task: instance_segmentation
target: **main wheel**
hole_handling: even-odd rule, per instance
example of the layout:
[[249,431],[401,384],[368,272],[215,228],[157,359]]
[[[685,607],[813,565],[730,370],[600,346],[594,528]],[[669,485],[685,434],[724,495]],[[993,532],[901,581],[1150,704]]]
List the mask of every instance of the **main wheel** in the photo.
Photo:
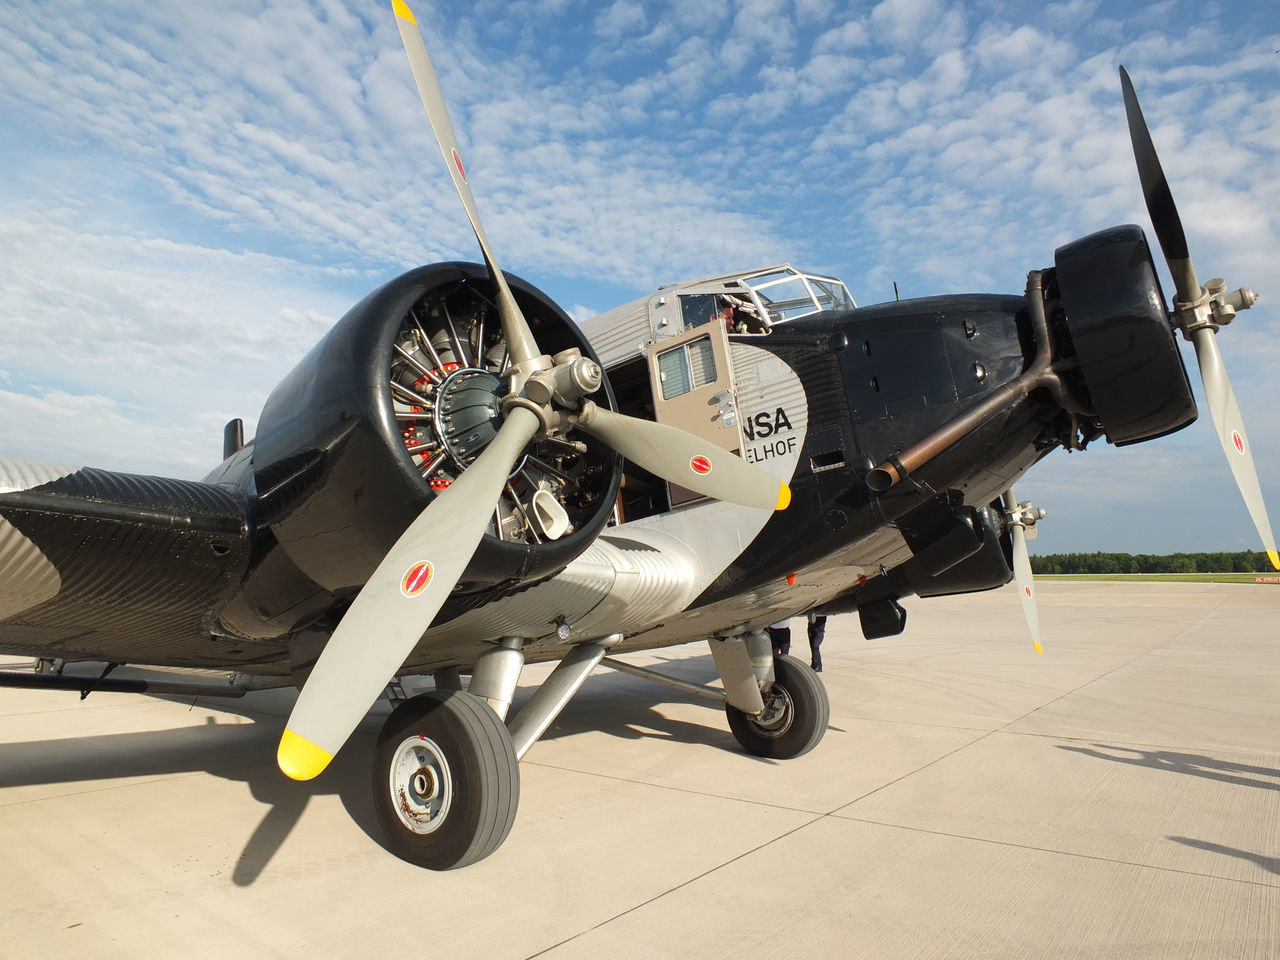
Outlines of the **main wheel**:
[[432,691],[411,698],[395,709],[384,724],[375,747],[372,782],[377,818],[392,852],[406,861],[438,871],[463,866],[487,857],[503,843],[514,821],[519,799],[518,762],[506,727],[483,701],[462,691]]
[[726,711],[731,732],[746,751],[757,756],[775,759],[788,759],[802,755],[815,747],[825,734],[829,719],[829,699],[824,686],[816,673],[799,660],[790,656],[775,657],[775,681],[771,690],[764,698],[764,711],[756,718],[726,703]]

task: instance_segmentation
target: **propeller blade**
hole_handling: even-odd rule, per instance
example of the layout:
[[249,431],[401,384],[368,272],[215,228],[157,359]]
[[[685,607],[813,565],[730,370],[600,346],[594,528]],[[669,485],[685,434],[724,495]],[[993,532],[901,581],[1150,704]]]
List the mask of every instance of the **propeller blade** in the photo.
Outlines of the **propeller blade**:
[[404,0],[391,0],[401,36],[420,95],[446,164],[481,248],[484,259],[497,289],[497,303],[507,347],[513,364],[518,364],[541,355],[524,316],[516,303],[486,236],[478,213],[439,81],[412,11]]
[[782,481],[730,452],[677,428],[616,413],[588,402],[575,422],[586,432],[607,444],[624,457],[660,477],[706,496],[748,506],[773,510],[784,510],[790,502],[790,489]]
[[[1256,301],[1256,294],[1246,288],[1224,296],[1225,282],[1211,279],[1207,290],[1201,288],[1192,265],[1182,225],[1129,76],[1123,65],[1120,70],[1126,113],[1139,176],[1149,214],[1177,288],[1176,322],[1194,346],[1210,411],[1221,444],[1238,487],[1274,568],[1280,569],[1280,559],[1262,496],[1256,469],[1238,407],[1216,340],[1216,327],[1231,322],[1236,310],[1247,309]],[[1207,301],[1209,314],[1199,313]]]
[[[1026,530],[1024,524],[1015,522],[1010,524],[1009,529],[1012,541],[1013,567],[1023,612],[1036,652],[1041,655],[1043,651],[1040,636],[1040,628],[1034,588],[1034,579],[1028,555]],[[1020,509],[1011,488],[1003,494],[1003,501],[1007,514],[1014,515]]]
[[525,408],[514,407],[485,451],[439,496],[431,502],[398,539],[366,583],[332,635],[298,697],[278,747],[278,763],[283,773],[296,780],[308,780],[321,773],[401,666],[444,603],[480,543],[513,464],[540,427],[539,417]]
[[1189,303],[1199,299],[1201,292],[1190,257],[1182,224],[1167,181],[1154,147],[1131,80],[1127,71],[1122,65],[1120,71],[1124,101],[1133,150],[1146,205],[1155,231],[1175,284],[1178,300]]
[[1193,331],[1192,336],[1210,413],[1225,455],[1239,489],[1273,566],[1280,571],[1280,558],[1262,495],[1254,461],[1238,406],[1216,340],[1216,334],[1211,328],[1203,327]]

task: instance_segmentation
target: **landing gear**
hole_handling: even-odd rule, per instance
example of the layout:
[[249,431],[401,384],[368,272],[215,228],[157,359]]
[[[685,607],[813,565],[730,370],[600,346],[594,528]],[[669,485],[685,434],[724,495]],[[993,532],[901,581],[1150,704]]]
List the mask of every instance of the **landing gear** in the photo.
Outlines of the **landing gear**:
[[745,750],[753,755],[774,759],[788,759],[802,755],[815,747],[825,734],[829,719],[829,700],[825,688],[815,672],[793,656],[779,656],[774,661],[775,679],[770,691],[764,698],[764,709],[759,716],[754,716],[726,703],[726,710],[729,726],[735,737]]
[[440,870],[464,866],[488,856],[502,844],[514,823],[519,797],[518,761],[506,728],[487,704],[466,692],[437,690],[413,697],[395,709],[384,724],[375,747],[372,782],[376,815],[390,849],[400,858],[420,866]]
[[748,753],[777,760],[801,756],[819,743],[829,722],[829,704],[825,688],[815,673],[794,657],[773,657],[767,634],[759,632],[741,637],[713,638],[710,646],[724,685],[720,688],[692,684],[605,657],[606,651],[622,639],[621,633],[573,647],[506,726],[502,719],[512,701],[523,660],[520,638],[507,637],[476,660],[468,693],[455,688],[459,681],[455,670],[437,673],[437,689],[402,702],[387,719],[375,745],[372,784],[377,819],[391,851],[410,863],[439,871],[468,865],[491,855],[503,843],[514,822],[519,798],[519,761],[553,721],[599,662],[726,704],[730,729]]

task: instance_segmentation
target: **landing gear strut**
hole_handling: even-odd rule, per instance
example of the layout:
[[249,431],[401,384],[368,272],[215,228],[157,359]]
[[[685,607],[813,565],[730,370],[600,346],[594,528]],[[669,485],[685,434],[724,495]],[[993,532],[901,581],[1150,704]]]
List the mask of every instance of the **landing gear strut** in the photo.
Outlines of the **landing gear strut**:
[[724,687],[701,687],[603,656],[622,638],[620,633],[572,648],[507,726],[502,721],[513,699],[523,660],[521,639],[508,637],[478,658],[468,692],[460,691],[456,669],[437,673],[437,689],[405,700],[388,716],[375,746],[372,780],[376,815],[391,852],[413,864],[439,870],[465,866],[487,857],[503,843],[514,821],[519,798],[519,761],[549,726],[599,662],[724,703],[732,733],[750,754],[782,760],[807,753],[821,740],[829,721],[829,700],[820,678],[803,663],[791,657],[773,658],[768,636],[760,632],[743,637],[713,638],[710,645]]
[[764,695],[764,710],[756,717],[726,702],[725,708],[730,729],[743,748],[753,755],[774,759],[789,759],[805,754],[815,747],[825,734],[829,719],[829,701],[826,690],[816,673],[795,657],[781,656],[774,660],[775,679],[768,693]]

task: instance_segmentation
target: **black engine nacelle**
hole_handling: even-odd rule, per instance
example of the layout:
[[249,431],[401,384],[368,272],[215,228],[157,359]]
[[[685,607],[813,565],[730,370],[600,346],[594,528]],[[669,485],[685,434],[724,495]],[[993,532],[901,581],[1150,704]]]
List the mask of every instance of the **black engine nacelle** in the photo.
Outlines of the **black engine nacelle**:
[[[261,517],[291,561],[309,579],[333,595],[350,595],[363,584],[405,529],[469,462],[465,447],[489,424],[458,430],[443,401],[443,382],[464,385],[452,391],[454,402],[482,383],[496,401],[505,391],[505,351],[488,273],[481,264],[447,263],[418,268],[387,283],[351,309],[272,392],[260,417],[252,462]],[[594,540],[613,510],[621,474],[619,456],[595,442],[583,453],[564,443],[541,442],[518,464],[489,529],[457,588],[462,593],[542,578],[565,566]],[[589,344],[569,317],[537,289],[510,275],[509,283],[541,349],[549,355],[572,347],[595,359]],[[557,539],[540,536],[526,512],[532,494],[540,490],[560,502],[571,528]],[[601,406],[616,407],[608,383],[592,399]]]
[[1119,446],[1153,439],[1181,429],[1196,420],[1197,411],[1146,240],[1138,226],[1128,225],[1101,231],[1055,250],[1056,276],[1054,281],[1062,312],[1054,318],[1066,330],[1079,363],[1079,379],[1109,441]]
[[924,598],[997,589],[1012,580],[1012,541],[1001,521],[998,501],[981,510],[964,505],[956,490],[945,495],[923,505],[899,525],[914,556],[890,570],[869,579],[822,605],[816,612],[828,615],[858,611],[867,640],[896,635],[905,627],[906,614],[897,600],[912,593]]

